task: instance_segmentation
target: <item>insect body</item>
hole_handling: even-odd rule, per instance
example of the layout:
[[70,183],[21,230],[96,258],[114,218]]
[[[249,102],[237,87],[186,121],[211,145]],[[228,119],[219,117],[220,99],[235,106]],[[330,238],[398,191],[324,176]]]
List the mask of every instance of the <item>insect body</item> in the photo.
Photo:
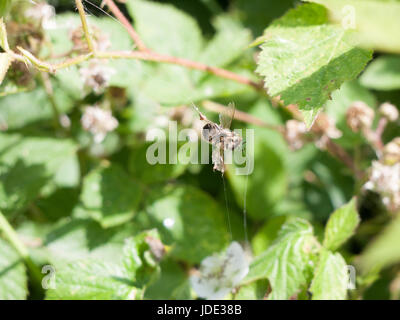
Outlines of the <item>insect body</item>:
[[200,119],[207,122],[204,126],[202,130],[202,135],[203,139],[212,144],[213,148],[212,157],[212,161],[214,165],[213,169],[224,173],[225,169],[224,162],[224,151],[229,150],[234,150],[240,146],[242,142],[242,138],[236,133],[230,130],[230,126],[233,118],[235,109],[233,104],[229,104],[226,112],[220,114],[220,124],[217,124],[209,120],[200,112],[196,106],[194,106],[195,110],[199,113]]

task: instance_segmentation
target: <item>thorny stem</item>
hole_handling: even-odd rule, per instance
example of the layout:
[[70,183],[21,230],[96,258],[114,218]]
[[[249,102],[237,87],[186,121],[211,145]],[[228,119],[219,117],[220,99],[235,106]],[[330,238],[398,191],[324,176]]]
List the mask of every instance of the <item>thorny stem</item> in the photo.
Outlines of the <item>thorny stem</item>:
[[85,36],[88,46],[90,52],[94,52],[95,51],[92,40],[90,34],[87,22],[83,5],[81,0],[75,0],[76,5],[81,19],[81,22],[82,26]]
[[12,246],[17,252],[24,262],[31,274],[32,278],[36,285],[40,285],[42,276],[38,267],[32,260],[29,255],[28,249],[26,247],[19,238],[17,234],[13,228],[5,217],[1,211],[0,213],[0,229],[3,233],[6,239]]

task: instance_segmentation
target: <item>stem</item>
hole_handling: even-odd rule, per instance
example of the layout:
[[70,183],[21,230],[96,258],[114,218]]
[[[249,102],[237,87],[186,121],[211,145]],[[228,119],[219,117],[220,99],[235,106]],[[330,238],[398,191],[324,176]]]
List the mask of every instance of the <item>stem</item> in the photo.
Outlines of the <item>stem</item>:
[[120,10],[113,0],[104,0],[104,1],[107,5],[116,18],[120,21],[131,37],[134,41],[140,51],[145,51],[149,50],[147,48],[131,24],[128,20]]
[[3,231],[5,237],[12,246],[23,260],[31,274],[33,280],[35,284],[40,286],[41,284],[42,275],[39,269],[32,260],[29,255],[28,249],[25,246],[21,241],[13,228],[9,223],[2,213],[0,211],[0,230]]
[[82,26],[85,36],[88,46],[90,52],[94,52],[95,51],[90,34],[87,22],[83,5],[81,0],[75,0],[76,5],[81,19]]
[[57,106],[56,100],[55,100],[53,87],[50,80],[49,76],[47,73],[42,72],[40,75],[43,85],[48,96],[53,113],[53,119],[55,128],[58,129],[60,128],[60,113]]

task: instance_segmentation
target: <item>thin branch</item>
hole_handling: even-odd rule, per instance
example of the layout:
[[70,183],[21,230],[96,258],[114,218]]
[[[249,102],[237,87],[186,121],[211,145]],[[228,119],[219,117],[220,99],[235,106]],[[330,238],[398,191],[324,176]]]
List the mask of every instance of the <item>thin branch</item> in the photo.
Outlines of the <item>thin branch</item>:
[[103,0],[117,19],[119,20],[134,41],[140,51],[145,51],[149,50],[147,48],[129,21],[120,10],[113,0]]
[[[234,117],[235,119],[246,123],[265,128],[277,131],[281,133],[285,132],[284,131],[283,127],[278,125],[274,125],[267,123],[262,120],[247,113],[239,110],[235,110]],[[223,113],[224,111],[227,107],[221,104],[211,101],[206,100],[208,101],[203,101],[202,105],[206,109],[212,112],[219,113]]]
[[81,0],[75,0],[76,5],[78,9],[79,14],[81,19],[82,26],[85,36],[88,46],[90,52],[94,52],[95,50],[90,34],[88,26],[84,9],[83,5]]

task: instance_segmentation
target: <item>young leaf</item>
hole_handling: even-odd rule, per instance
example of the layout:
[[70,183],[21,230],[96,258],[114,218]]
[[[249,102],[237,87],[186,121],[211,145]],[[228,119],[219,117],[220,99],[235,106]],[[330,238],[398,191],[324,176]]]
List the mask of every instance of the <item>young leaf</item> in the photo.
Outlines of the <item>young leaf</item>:
[[81,195],[81,200],[84,208],[90,212],[92,217],[100,223],[104,227],[110,227],[125,223],[131,219],[135,214],[140,201],[142,197],[142,189],[140,185],[126,174],[123,169],[115,165],[105,168],[100,168],[93,171],[86,176],[83,182],[83,187]]
[[1,85],[10,65],[12,60],[11,56],[7,53],[0,53],[0,85]]
[[356,207],[356,201],[354,197],[350,202],[336,210],[330,217],[326,226],[325,231],[325,235],[323,243],[323,246],[327,249],[334,251],[336,250],[353,235],[354,232],[360,221],[359,215],[358,215]]
[[266,251],[255,258],[250,267],[249,273],[243,283],[247,283],[261,279],[266,278],[270,281],[272,291],[268,298],[273,300],[288,299],[305,285],[307,280],[306,268],[311,258],[311,252],[315,241],[312,226],[305,220],[297,218],[284,224],[276,240]]
[[22,261],[14,249],[9,246],[5,241],[0,238],[0,300],[21,300],[26,299],[28,291],[27,286],[27,279],[25,267]]
[[349,280],[345,261],[339,253],[333,253],[327,250],[323,249],[320,254],[318,263],[310,289],[312,293],[312,300],[342,300],[346,299],[347,293],[347,288]]
[[361,84],[368,88],[379,90],[393,90],[400,89],[400,56],[391,56],[387,55],[385,56],[381,56],[375,59],[369,65],[365,71],[360,78]]
[[275,22],[265,30],[264,41],[258,61],[257,72],[263,76],[265,81],[265,86],[271,96],[280,96],[286,105],[297,104],[302,112],[307,126],[311,126],[318,112],[329,98],[332,92],[340,87],[343,82],[353,79],[360,73],[371,58],[371,52],[366,50],[355,47],[350,33],[340,27],[328,24],[327,13],[324,7],[314,4],[306,4],[290,11],[283,17]]

